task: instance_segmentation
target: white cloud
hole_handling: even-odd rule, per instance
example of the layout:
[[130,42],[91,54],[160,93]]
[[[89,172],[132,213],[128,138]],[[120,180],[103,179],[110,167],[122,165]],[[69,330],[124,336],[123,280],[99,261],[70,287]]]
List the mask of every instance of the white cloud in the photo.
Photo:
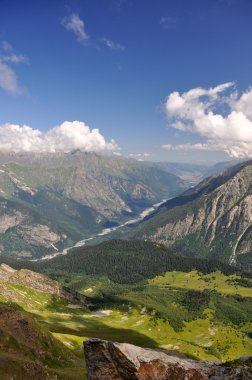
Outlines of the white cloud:
[[79,42],[86,44],[89,38],[89,37],[85,30],[85,26],[84,21],[80,18],[78,14],[73,13],[68,17],[64,18],[62,21],[63,26],[67,29],[65,30],[71,31],[75,34]]
[[241,112],[245,115],[251,120],[252,120],[252,89],[249,89],[241,95],[239,99],[235,99],[237,98],[235,96],[234,99],[231,99],[231,105],[236,111]]
[[175,148],[177,145],[172,144],[168,143],[167,144],[163,144],[162,147],[163,148],[167,150],[175,150]]
[[0,150],[19,152],[49,152],[53,153],[58,152],[68,152],[75,149],[79,149],[83,151],[93,151],[97,152],[107,150],[117,151],[118,146],[114,140],[107,142],[102,134],[96,129],[91,130],[84,122],[76,121],[70,122],[66,121],[46,132],[35,129],[33,129],[27,125],[21,126],[13,124],[7,124],[0,126]]
[[161,147],[168,150],[212,150],[210,151],[217,150],[223,150],[226,148],[225,144],[219,144],[212,142],[208,142],[206,143],[193,143],[175,144],[176,145],[170,144],[165,144]]
[[23,91],[19,85],[17,77],[15,71],[11,68],[10,64],[15,63],[15,64],[24,63],[28,63],[29,61],[27,57],[23,55],[15,53],[13,48],[11,44],[4,40],[0,49],[0,87],[7,92],[13,95],[21,94]]
[[143,161],[143,159],[150,156],[150,153],[146,153],[146,152],[144,153],[131,153],[130,152],[129,157],[134,158],[139,158],[137,159]]
[[22,92],[22,91],[19,86],[15,72],[8,66],[0,61],[0,87],[4,90],[13,95],[16,95]]
[[[171,121],[171,126],[176,129],[193,133],[205,138],[206,142],[203,144],[186,144],[178,145],[177,148],[198,149],[223,150],[228,153],[231,157],[241,157],[252,156],[252,88],[240,95],[233,89],[235,83],[229,82],[209,89],[195,88],[190,90],[182,94],[178,92],[173,92],[167,97],[166,104],[166,111],[167,115]],[[165,149],[171,149],[170,144],[166,144]]]
[[198,143],[172,144],[165,144],[161,147],[167,150],[182,151],[194,150],[209,151],[223,151],[227,153],[230,157],[235,158],[244,158],[252,156],[252,143],[239,142],[233,145],[226,143],[218,143],[211,141],[209,141],[205,143]]
[[125,50],[125,47],[122,45],[118,43],[116,43],[109,39],[105,37],[101,39],[101,41],[104,45],[113,50],[121,50],[121,51]]
[[137,154],[133,153],[131,153],[130,152],[129,157],[140,157],[143,155],[140,153],[135,153]]
[[9,42],[5,41],[3,41],[2,44],[2,53],[0,49],[0,61],[4,62],[21,63],[28,63],[29,61],[28,57],[27,57],[24,55],[20,54],[16,54],[12,46]]
[[118,43],[117,43],[106,37],[94,39],[90,37],[87,33],[85,29],[85,25],[84,21],[80,18],[78,14],[74,13],[71,14],[71,15],[67,17],[62,20],[62,24],[65,28],[67,30],[73,32],[76,36],[79,42],[83,43],[82,44],[86,45],[88,41],[98,41],[93,44],[93,45],[97,47],[101,44],[105,45],[107,47],[112,50],[122,50],[120,51],[126,50],[124,46]]
[[20,63],[28,63],[28,58],[26,56],[19,54],[19,55],[12,53],[10,55],[0,56],[0,59],[5,62]]

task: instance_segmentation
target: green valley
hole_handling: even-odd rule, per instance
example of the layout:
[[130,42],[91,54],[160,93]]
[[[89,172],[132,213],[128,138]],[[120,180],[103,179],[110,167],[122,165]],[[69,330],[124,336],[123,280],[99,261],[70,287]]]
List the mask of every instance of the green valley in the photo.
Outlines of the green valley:
[[1,284],[2,293],[0,301],[18,305],[31,314],[35,320],[73,352],[77,361],[82,355],[82,340],[92,337],[121,342],[126,342],[145,347],[161,348],[178,351],[199,359],[216,359],[227,361],[243,356],[252,355],[251,333],[252,329],[251,313],[252,303],[252,279],[250,275],[222,263],[178,256],[163,246],[155,243],[138,241],[111,240],[93,247],[81,247],[64,256],[39,262],[26,262],[16,261],[8,264],[20,269],[15,273],[22,273],[24,267],[45,273],[52,278],[55,285],[60,283],[85,296],[85,307],[77,305],[81,301],[70,302],[51,294],[34,289],[34,285],[20,281],[21,275],[14,274],[20,284],[8,281]]

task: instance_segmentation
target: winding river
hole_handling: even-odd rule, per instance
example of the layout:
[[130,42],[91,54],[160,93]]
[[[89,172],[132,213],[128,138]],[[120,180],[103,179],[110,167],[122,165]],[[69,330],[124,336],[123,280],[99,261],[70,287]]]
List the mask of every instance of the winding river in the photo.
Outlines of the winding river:
[[141,221],[147,216],[149,215],[168,200],[169,199],[165,199],[160,202],[155,204],[148,208],[144,210],[136,217],[123,223],[113,227],[103,229],[100,233],[93,235],[90,237],[79,241],[74,245],[70,247],[66,248],[61,251],[58,251],[54,253],[46,255],[43,258],[31,260],[32,261],[38,261],[42,260],[51,259],[57,256],[64,255],[65,255],[73,248],[84,246],[86,243],[91,241],[98,237],[102,237],[111,233],[124,227],[129,227],[132,225]]

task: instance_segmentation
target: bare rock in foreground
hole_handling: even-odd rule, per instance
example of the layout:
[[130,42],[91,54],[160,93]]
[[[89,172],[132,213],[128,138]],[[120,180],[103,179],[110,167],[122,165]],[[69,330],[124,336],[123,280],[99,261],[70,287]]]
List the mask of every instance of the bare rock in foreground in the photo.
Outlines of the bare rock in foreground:
[[177,355],[171,352],[142,348],[130,344],[122,343],[116,343],[95,339],[91,339],[84,342],[84,348],[87,367],[87,380],[208,380],[248,380],[252,379],[252,371],[250,366],[246,365],[246,361],[242,360],[224,365],[217,363],[191,360],[178,353]]

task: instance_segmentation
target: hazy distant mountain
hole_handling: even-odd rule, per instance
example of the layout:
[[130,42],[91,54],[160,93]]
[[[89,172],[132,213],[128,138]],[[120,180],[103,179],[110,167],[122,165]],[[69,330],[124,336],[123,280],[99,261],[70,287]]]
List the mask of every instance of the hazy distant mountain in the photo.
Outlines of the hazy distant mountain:
[[213,165],[202,165],[185,163],[167,162],[161,162],[157,164],[159,168],[168,172],[176,175],[187,182],[189,185],[193,186],[197,184],[202,180],[207,177],[215,175],[221,172],[225,169],[233,166],[242,161],[240,160],[233,160],[227,161],[219,162]]
[[159,168],[168,172],[174,174],[179,177],[185,181],[191,186],[195,185],[196,184],[205,177],[205,174],[211,167],[204,165],[189,164],[185,163],[165,162],[160,162],[157,164]]
[[174,247],[177,251],[189,256],[213,258],[232,263],[243,263],[245,268],[248,263],[252,263],[252,160],[227,169],[219,175],[208,178],[192,189],[169,201],[145,221],[138,226],[132,233],[133,236],[157,241]]
[[240,163],[245,160],[230,160],[232,161],[227,161],[219,162],[213,165],[206,168],[203,173],[203,178],[206,178],[217,174],[222,172],[225,169],[236,165]]
[[153,163],[140,162],[119,157],[103,156],[92,153],[83,153],[78,150],[68,154],[0,154],[0,248],[1,254],[29,258],[57,250],[101,230],[104,226],[122,221],[156,202],[176,195],[188,187],[184,181]]

